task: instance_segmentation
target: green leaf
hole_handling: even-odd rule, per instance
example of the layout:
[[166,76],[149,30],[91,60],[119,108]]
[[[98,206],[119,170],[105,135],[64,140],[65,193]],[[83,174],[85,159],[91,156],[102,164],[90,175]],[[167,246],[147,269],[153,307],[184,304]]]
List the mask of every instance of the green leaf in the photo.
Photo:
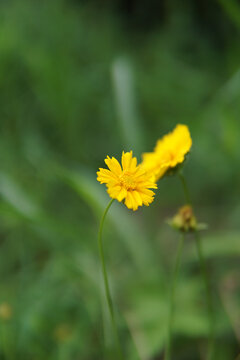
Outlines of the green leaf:
[[122,136],[125,148],[125,150],[132,150],[139,156],[143,149],[143,145],[142,132],[138,115],[135,95],[134,82],[134,77],[133,68],[128,58],[120,57],[115,60],[112,65],[112,76],[116,102],[116,106],[118,114],[119,126]]

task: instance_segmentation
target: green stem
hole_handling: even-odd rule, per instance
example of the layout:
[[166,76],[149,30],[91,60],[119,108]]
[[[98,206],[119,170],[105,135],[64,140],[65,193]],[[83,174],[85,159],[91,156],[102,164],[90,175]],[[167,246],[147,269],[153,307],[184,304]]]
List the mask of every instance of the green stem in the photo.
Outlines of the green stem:
[[[208,354],[207,358],[208,360],[212,360],[213,358],[214,351],[215,329],[215,319],[213,306],[212,299],[208,277],[205,260],[203,253],[202,248],[201,242],[198,230],[196,229],[194,232],[195,239],[197,250],[200,265],[201,269],[202,277],[205,287],[206,295],[206,299],[208,310],[208,315],[210,320],[209,327],[209,335]],[[188,188],[184,175],[180,172],[178,172],[178,174],[182,184],[185,196],[186,202],[191,205],[191,201],[189,193]]]
[[174,269],[172,282],[170,292],[169,314],[168,323],[168,335],[166,352],[165,356],[165,360],[169,360],[171,359],[171,355],[172,335],[173,322],[174,314],[174,308],[175,292],[176,286],[179,270],[180,265],[181,257],[184,241],[184,235],[183,233],[179,241],[176,258]]
[[184,176],[180,170],[178,173],[178,175],[179,177],[183,187],[185,197],[187,204],[191,205],[191,201],[189,192],[187,184]]
[[115,199],[112,199],[107,206],[104,212],[100,223],[98,237],[98,243],[100,260],[101,260],[102,271],[104,282],[105,292],[108,306],[112,324],[112,326],[115,338],[118,354],[119,359],[123,360],[123,356],[120,344],[119,337],[116,324],[112,299],[110,293],[108,278],[105,263],[105,259],[103,249],[102,238],[102,234],[104,222],[107,214],[114,200]]

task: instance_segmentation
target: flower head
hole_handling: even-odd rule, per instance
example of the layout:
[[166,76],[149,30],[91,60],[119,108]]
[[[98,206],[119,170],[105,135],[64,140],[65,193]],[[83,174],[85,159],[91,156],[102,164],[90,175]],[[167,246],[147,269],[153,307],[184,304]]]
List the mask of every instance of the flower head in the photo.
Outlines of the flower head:
[[151,177],[141,166],[137,165],[137,158],[132,156],[132,151],[130,152],[122,153],[121,165],[114,157],[110,158],[109,156],[104,160],[109,169],[100,168],[97,174],[97,180],[101,183],[105,183],[107,187],[107,191],[111,198],[116,199],[120,202],[125,199],[125,205],[130,209],[137,210],[139,206],[145,205],[148,206],[153,201],[155,193],[151,189],[156,189],[157,185],[152,181]]
[[186,125],[178,124],[173,131],[166,135],[162,138],[158,140],[153,152],[143,154],[143,159],[142,166],[147,172],[152,173],[156,181],[162,177],[170,168],[174,168],[178,165],[182,163],[185,159],[186,154],[190,151],[192,145],[192,141],[188,127]]

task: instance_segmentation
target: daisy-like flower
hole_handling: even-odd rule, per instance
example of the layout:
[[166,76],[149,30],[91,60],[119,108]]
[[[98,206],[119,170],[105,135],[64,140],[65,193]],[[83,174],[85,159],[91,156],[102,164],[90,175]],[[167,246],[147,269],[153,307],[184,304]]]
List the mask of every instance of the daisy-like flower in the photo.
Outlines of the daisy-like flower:
[[159,180],[166,172],[167,170],[175,168],[179,164],[183,163],[187,154],[190,150],[192,145],[192,141],[188,127],[186,125],[178,124],[173,131],[166,135],[162,138],[158,140],[156,145],[154,151],[149,153],[144,153],[142,157],[143,159],[142,166],[149,174],[151,173],[155,181]]
[[157,185],[152,180],[152,175],[150,175],[139,165],[137,165],[137,160],[135,156],[134,158],[131,150],[130,152],[122,153],[121,165],[114,157],[110,158],[109,156],[104,160],[109,169],[100,168],[97,174],[97,179],[101,184],[105,183],[107,187],[107,192],[111,198],[116,199],[120,202],[125,199],[125,205],[130,209],[137,210],[139,206],[145,205],[148,206],[154,199],[154,193],[151,189],[156,189]]

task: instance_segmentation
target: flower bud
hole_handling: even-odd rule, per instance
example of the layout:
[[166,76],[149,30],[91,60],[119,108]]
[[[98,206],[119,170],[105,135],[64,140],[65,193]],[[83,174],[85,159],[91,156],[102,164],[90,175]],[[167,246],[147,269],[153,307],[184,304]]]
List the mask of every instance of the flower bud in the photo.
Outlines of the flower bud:
[[179,209],[177,214],[170,220],[170,225],[176,229],[184,232],[188,232],[192,231],[197,230],[197,221],[192,208],[190,205],[185,205]]

